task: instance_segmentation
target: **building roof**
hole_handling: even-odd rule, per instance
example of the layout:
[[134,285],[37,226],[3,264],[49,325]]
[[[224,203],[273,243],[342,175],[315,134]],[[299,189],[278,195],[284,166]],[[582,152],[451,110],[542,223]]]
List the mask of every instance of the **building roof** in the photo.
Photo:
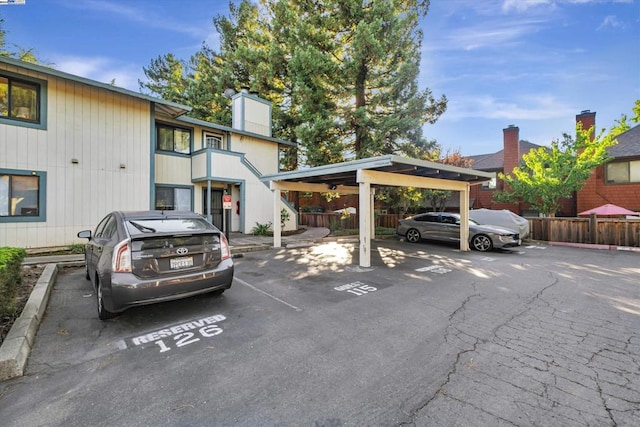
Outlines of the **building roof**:
[[634,157],[640,156],[640,124],[634,127],[621,134],[616,138],[619,143],[612,147],[607,150],[610,155],[615,158]]
[[176,117],[176,120],[187,123],[191,124],[210,128],[218,130],[222,132],[227,132],[256,138],[284,145],[293,146],[297,146],[297,144],[293,142],[280,139],[237,129],[226,126],[204,121],[199,119],[194,118],[187,116]]
[[357,177],[357,172],[362,169],[423,177],[443,179],[467,182],[476,184],[489,181],[494,175],[490,173],[432,162],[393,155],[386,155],[377,157],[355,160],[339,163],[265,176],[260,179],[265,182],[276,181],[301,182],[327,185],[328,191],[330,186],[358,186]]
[[48,67],[22,61],[7,57],[0,56],[0,63],[4,63],[39,73],[71,81],[125,95],[154,103],[156,110],[173,118],[183,122],[219,130],[225,132],[229,132],[254,137],[284,145],[297,146],[292,142],[244,131],[205,121],[189,117],[183,115],[192,110],[192,107],[159,98],[154,97],[109,84],[96,81],[64,72]]
[[[468,157],[473,160],[472,169],[477,170],[485,170],[487,171],[504,170],[504,150],[501,150],[495,153],[470,156]],[[518,148],[520,155],[528,153],[531,150],[542,146],[520,139]]]
[[89,86],[94,87],[148,101],[156,104],[156,109],[172,117],[177,117],[191,111],[191,107],[129,90],[110,84],[100,82],[61,71],[41,65],[26,62],[7,57],[0,56],[0,63],[4,63],[13,66],[18,67],[39,73],[55,77],[72,81]]

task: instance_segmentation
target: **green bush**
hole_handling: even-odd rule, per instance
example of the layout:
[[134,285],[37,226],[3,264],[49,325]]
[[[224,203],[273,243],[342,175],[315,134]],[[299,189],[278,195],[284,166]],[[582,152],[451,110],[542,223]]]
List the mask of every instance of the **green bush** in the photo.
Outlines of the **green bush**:
[[16,308],[15,302],[18,289],[22,282],[21,269],[21,264],[27,252],[22,248],[0,247],[0,319],[9,316],[14,316]]
[[289,220],[290,216],[289,212],[284,208],[282,208],[280,214],[281,223],[281,227],[284,228],[286,224],[287,221]]
[[271,232],[271,222],[270,222],[266,224],[261,224],[256,222],[256,226],[252,229],[251,233],[254,235],[265,236],[269,235]]

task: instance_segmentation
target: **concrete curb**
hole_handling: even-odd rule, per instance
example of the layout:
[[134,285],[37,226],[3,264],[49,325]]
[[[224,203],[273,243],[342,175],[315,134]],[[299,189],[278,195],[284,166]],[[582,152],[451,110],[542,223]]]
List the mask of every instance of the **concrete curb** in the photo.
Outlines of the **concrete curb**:
[[640,247],[634,247],[622,246],[599,244],[587,244],[579,243],[557,242],[547,242],[548,245],[553,246],[558,246],[580,248],[584,249],[607,250],[625,251],[636,252],[640,252]]
[[58,269],[57,264],[47,264],[36,284],[20,316],[13,325],[0,348],[0,381],[22,376],[37,332],[48,302],[50,294],[57,277]]

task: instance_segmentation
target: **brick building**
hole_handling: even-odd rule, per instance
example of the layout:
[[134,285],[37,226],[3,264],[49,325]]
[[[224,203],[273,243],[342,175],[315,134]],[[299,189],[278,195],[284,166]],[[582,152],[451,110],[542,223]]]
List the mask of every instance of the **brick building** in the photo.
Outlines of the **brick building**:
[[[640,212],[640,124],[625,132],[617,137],[618,144],[607,149],[613,160],[595,169],[583,188],[576,195],[577,212],[582,212],[609,203],[624,207],[633,211]],[[576,116],[576,121],[582,123],[584,130],[595,125],[595,112],[585,111]]]
[[[609,203],[615,204],[636,211],[640,211],[640,125],[639,125],[618,136],[618,145],[611,147],[608,151],[613,160],[595,169],[583,188],[570,199],[563,199],[557,216],[575,216],[580,212]],[[495,153],[470,156],[474,162],[471,168],[496,173],[510,173],[520,162],[524,154],[541,146],[520,139],[518,126],[511,125],[503,130],[503,149]],[[519,215],[537,215],[525,205],[504,204],[493,202],[493,195],[495,191],[504,189],[504,183],[497,177],[495,181],[471,189],[470,197],[473,201],[470,206],[474,209],[484,208],[493,209],[508,209]],[[576,123],[582,123],[584,130],[594,126],[596,113],[586,110],[576,116]]]

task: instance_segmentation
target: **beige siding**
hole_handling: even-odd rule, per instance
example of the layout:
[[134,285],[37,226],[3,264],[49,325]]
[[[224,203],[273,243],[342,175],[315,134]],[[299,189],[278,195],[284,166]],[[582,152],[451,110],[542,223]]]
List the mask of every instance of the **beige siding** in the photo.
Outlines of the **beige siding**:
[[191,175],[192,179],[202,178],[207,176],[207,152],[202,152],[192,156],[192,161],[191,165],[192,165]]
[[[231,154],[227,155],[220,153],[212,153],[211,165],[212,167],[212,176],[217,177],[223,177],[239,183],[244,186],[245,200],[240,200],[240,188],[235,187],[232,191],[233,202],[232,225],[232,231],[242,231],[249,233],[256,223],[265,224],[272,222],[273,207],[273,198],[272,193],[269,189],[242,161],[242,156]],[[241,202],[241,207],[244,217],[244,230],[240,222],[240,216],[235,213],[235,204],[239,199]],[[285,229],[294,229],[296,224],[289,224]],[[213,187],[221,185],[213,183]],[[201,185],[206,186],[206,182]]]
[[270,109],[268,105],[246,97],[245,102],[244,130],[250,132],[268,136],[271,136],[271,126],[269,112]]
[[155,154],[155,183],[160,184],[185,185],[191,185],[191,158],[171,155],[159,154]]
[[276,143],[239,135],[235,133],[232,137],[231,148],[234,152],[244,153],[248,161],[263,175],[277,173],[279,164],[278,153],[278,146]]
[[[94,227],[105,214],[113,210],[147,209],[149,205],[150,173],[150,107],[148,102],[64,79],[23,72],[28,75],[47,81],[47,130],[38,130],[0,123],[0,168],[41,171],[46,172],[46,222],[0,223],[0,246],[41,247],[57,246],[79,242],[76,236],[77,231]],[[77,159],[79,164],[72,164],[70,159]]]

